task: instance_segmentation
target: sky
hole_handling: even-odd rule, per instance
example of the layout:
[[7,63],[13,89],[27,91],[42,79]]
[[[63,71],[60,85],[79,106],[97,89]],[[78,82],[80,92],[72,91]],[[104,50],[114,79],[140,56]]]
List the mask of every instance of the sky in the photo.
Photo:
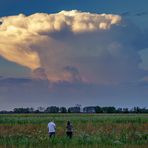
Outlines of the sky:
[[127,107],[139,106],[142,107],[148,107],[148,29],[148,12],[147,8],[148,4],[148,0],[93,0],[89,1],[83,0],[24,0],[1,0],[0,3],[0,110],[10,110],[16,107],[35,107],[43,106],[45,107],[54,105],[61,106],[75,106],[75,104],[80,104],[83,106],[90,106],[95,105],[104,106]]

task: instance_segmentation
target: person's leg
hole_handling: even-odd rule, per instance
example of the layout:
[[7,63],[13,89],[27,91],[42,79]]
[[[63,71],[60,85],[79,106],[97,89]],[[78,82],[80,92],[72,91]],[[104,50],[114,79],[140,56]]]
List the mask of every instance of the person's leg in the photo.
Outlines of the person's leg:
[[53,131],[52,136],[55,137],[55,132],[54,133]]
[[67,136],[67,137],[71,139],[72,137],[72,132],[66,132]]
[[69,137],[71,140],[72,136],[72,132],[69,133]]
[[70,138],[70,132],[66,132],[68,138]]
[[49,133],[49,137],[51,138],[52,137],[52,133]]
[[50,138],[53,137],[55,137],[55,132],[50,132],[52,133],[49,133]]

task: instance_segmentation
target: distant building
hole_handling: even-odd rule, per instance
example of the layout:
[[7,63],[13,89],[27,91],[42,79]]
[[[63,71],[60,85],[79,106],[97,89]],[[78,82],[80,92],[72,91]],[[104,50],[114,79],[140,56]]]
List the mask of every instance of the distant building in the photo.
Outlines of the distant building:
[[84,113],[96,113],[96,107],[94,106],[86,106],[88,107],[84,107],[83,110]]

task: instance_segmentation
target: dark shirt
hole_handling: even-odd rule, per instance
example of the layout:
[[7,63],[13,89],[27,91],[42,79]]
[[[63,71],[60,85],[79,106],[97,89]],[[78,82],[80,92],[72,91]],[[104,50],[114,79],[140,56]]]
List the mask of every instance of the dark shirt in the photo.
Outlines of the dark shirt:
[[73,130],[73,129],[72,125],[68,125],[66,126],[67,132],[72,132]]

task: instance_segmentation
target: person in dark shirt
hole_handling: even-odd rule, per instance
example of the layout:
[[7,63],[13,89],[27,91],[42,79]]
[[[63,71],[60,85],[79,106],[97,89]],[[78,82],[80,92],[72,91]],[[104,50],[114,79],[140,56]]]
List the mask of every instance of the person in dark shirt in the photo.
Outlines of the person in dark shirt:
[[69,137],[71,139],[73,135],[73,127],[70,121],[67,121],[66,132],[67,137]]

